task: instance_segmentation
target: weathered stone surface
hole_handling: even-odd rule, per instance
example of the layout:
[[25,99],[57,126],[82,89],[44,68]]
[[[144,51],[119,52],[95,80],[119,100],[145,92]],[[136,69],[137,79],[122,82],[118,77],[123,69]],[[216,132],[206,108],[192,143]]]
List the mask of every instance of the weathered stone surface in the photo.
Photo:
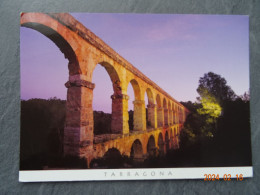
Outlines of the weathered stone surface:
[[[98,37],[70,15],[65,13],[59,14],[29,13],[22,13],[20,22],[22,26],[28,27],[39,31],[53,41],[60,49],[69,60],[69,80],[65,85],[67,89],[66,122],[64,133],[64,154],[70,156],[75,156],[81,158],[85,158],[89,165],[92,158],[101,157],[110,148],[117,148],[123,154],[140,159],[148,155],[147,148],[149,149],[149,153],[153,153],[154,149],[158,149],[163,154],[170,148],[177,148],[179,143],[178,136],[186,117],[188,110],[121,56],[106,44]],[[93,110],[92,106],[93,98],[93,92],[95,85],[92,81],[93,72],[97,64],[103,65],[110,77],[114,92],[111,97],[112,101],[112,115],[111,128],[112,134],[108,135],[103,135],[94,137],[93,120]],[[129,118],[128,113],[128,104],[129,98],[127,94],[127,89],[130,82],[133,88],[135,96],[134,105],[134,131],[130,133],[128,122]],[[146,123],[145,93],[147,93],[148,99],[147,113],[148,119],[148,123]],[[150,140],[148,148],[148,140]]]

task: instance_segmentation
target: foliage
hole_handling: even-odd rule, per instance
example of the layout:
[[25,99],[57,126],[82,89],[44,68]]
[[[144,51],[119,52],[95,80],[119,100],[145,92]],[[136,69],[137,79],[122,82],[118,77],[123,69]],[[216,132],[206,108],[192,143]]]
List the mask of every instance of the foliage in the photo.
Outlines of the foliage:
[[93,116],[94,114],[93,120],[94,118],[94,134],[97,135],[102,134],[106,134],[111,133],[111,114],[105,113],[101,111],[94,111]]
[[190,101],[186,102],[181,102],[183,101],[179,102],[188,109],[191,113],[195,113],[197,109],[201,108],[201,104],[198,103],[194,103]]
[[246,92],[242,95],[239,97],[242,101],[247,102],[251,101],[250,100],[250,95],[249,91],[247,92]]
[[182,158],[189,159],[192,165],[215,166],[240,166],[251,165],[251,153],[250,128],[249,105],[250,96],[248,92],[239,97],[236,95],[230,87],[226,85],[226,80],[219,75],[209,72],[199,79],[199,85],[197,90],[200,96],[198,99],[200,103],[182,102],[191,112],[187,118],[182,131],[181,132],[181,147],[180,151],[177,155],[184,153],[186,157],[179,157]]
[[47,100],[41,99],[32,99],[27,101],[21,100],[21,147],[20,152],[21,164],[21,168],[38,169],[44,164],[50,163],[51,159],[62,156],[63,144],[63,133],[65,117],[65,109],[66,101],[55,98],[52,98]]
[[214,97],[219,104],[221,104],[226,100],[234,100],[238,97],[237,96],[231,88],[232,87],[228,86],[226,81],[225,78],[221,77],[221,76],[216,74],[212,72],[207,72],[209,73],[204,74],[204,76],[199,79],[199,85],[197,89],[197,91],[201,97],[203,97],[206,91]]
[[204,114],[202,115],[198,113],[198,110],[202,109],[202,105],[197,103],[193,103],[193,108],[190,110],[191,112],[187,117],[180,135],[181,137],[181,143],[182,147],[189,147],[194,144],[206,138],[211,138],[213,134],[214,130],[214,125],[213,127],[212,123],[208,122],[209,118],[208,115]]
[[197,109],[198,114],[203,115],[208,115],[208,119],[206,120],[210,123],[212,123],[220,116],[222,108],[221,107],[214,96],[207,91],[209,90],[203,89],[205,90],[201,91],[201,96],[200,101],[202,105],[202,108]]
[[[206,74],[200,79],[199,86],[197,90],[200,96],[200,102],[181,102],[190,112],[180,134],[180,149],[172,151],[165,157],[159,157],[152,159],[147,159],[143,165],[133,165],[132,160],[125,156],[120,156],[120,152],[116,151],[110,151],[109,155],[105,155],[103,159],[98,159],[92,163],[93,167],[97,166],[112,167],[133,167],[137,166],[154,167],[171,167],[175,165],[180,167],[187,166],[240,166],[251,165],[251,151],[249,113],[249,92],[239,97],[237,97],[231,88],[226,85],[226,80],[220,76],[210,72]],[[61,167],[66,165],[61,162],[63,151],[63,133],[65,121],[66,107],[66,101],[52,98],[47,100],[39,99],[33,99],[26,101],[21,101],[21,147],[20,151],[21,157],[21,169],[41,169],[45,166]],[[101,134],[110,132],[111,114],[94,111],[94,134]],[[80,168],[84,162],[77,163],[77,159],[70,159],[65,161],[70,164],[70,167],[74,167],[78,163]],[[133,111],[129,111],[129,123],[130,129],[133,129]],[[117,164],[113,163],[116,158]]]
[[[21,150],[20,148],[21,169],[29,170],[30,169],[41,169],[45,166],[61,166],[58,164],[62,160],[63,154],[63,144],[64,130],[66,110],[66,101],[58,99],[55,97],[47,100],[43,99],[31,99],[26,101],[24,100],[21,101]],[[111,133],[111,114],[104,113],[99,111],[94,111],[94,134]],[[75,160],[67,160],[75,165]]]

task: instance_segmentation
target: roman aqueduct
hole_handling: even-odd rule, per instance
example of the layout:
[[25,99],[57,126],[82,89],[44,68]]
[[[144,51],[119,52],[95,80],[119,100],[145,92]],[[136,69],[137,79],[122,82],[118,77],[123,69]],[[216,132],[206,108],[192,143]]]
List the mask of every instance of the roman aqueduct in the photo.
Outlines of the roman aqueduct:
[[[34,13],[21,13],[21,26],[31,28],[38,31],[46,36],[56,44],[68,60],[69,78],[65,85],[67,88],[66,123],[64,131],[64,156],[75,156],[81,158],[86,159],[89,164],[93,158],[101,157],[111,148],[115,148],[119,150],[121,154],[131,156],[135,159],[141,159],[154,154],[156,150],[163,154],[170,148],[179,148],[179,135],[186,117],[189,111],[156,84],[148,78],[111,48],[98,37],[70,15],[66,13],[56,14]],[[111,95],[112,101],[112,116],[111,129],[112,133],[99,135],[94,136],[93,125],[93,110],[92,106],[93,92],[95,85],[92,81],[92,74],[97,64],[101,65],[105,68],[111,79],[114,91]],[[133,131],[129,131],[128,118],[128,99],[127,90],[129,83],[133,86],[135,98],[134,103],[134,126]],[[145,93],[147,93],[148,99],[148,106],[145,105]],[[148,114],[148,124],[146,120],[146,107]]]

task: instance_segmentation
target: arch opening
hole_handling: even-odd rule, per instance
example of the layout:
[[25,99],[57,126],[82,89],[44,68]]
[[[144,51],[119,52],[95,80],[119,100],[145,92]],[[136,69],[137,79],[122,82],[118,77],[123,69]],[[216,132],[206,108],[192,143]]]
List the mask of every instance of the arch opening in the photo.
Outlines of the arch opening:
[[[69,44],[62,36],[52,29],[44,25],[35,23],[23,23],[20,33],[21,53],[20,61],[21,65],[21,138],[21,156],[20,161],[21,169],[27,170],[30,169],[40,169],[44,166],[53,167],[64,156],[64,131],[66,119],[66,108],[67,90],[64,84],[67,80],[69,74],[76,74],[79,69],[77,68],[78,64],[76,56],[73,50]],[[40,82],[35,82],[36,79]]]
[[69,75],[72,75],[81,74],[81,72],[78,61],[76,55],[74,51],[70,45],[58,32],[47,26],[39,23],[31,22],[26,22],[28,23],[23,23],[21,26],[25,27],[30,28],[39,32],[48,38],[54,43],[56,44],[56,45],[64,55],[65,58],[68,59],[69,63],[68,64],[69,71]]
[[164,155],[164,143],[162,133],[160,133],[158,137],[158,143],[159,151],[159,155],[162,155],[160,156]]
[[[123,110],[123,101],[127,101],[127,96],[122,94],[122,86],[121,81],[116,69],[109,63],[104,61],[101,61],[96,65],[92,71],[91,77],[97,84],[94,90],[95,95],[93,99],[95,106],[99,105],[99,109],[103,111],[100,113],[96,113],[98,121],[97,123],[94,119],[94,124],[96,124],[96,128],[102,122],[102,134],[110,134],[108,133],[117,134],[122,134],[123,128],[123,118],[122,114]],[[95,75],[97,69],[98,75]],[[112,82],[105,82],[109,80]],[[101,71],[103,71],[101,75]]]
[[172,120],[173,122],[172,113],[172,108],[171,103],[172,102],[168,101],[168,114],[169,112],[168,124],[171,125],[173,124]]
[[[130,98],[129,99],[128,103],[129,117],[129,130],[132,131],[140,131],[146,129],[145,120],[145,101],[143,100],[141,100],[141,92],[140,87],[138,83],[135,79],[132,79],[128,85],[128,91],[127,89]],[[133,100],[131,105],[130,101]],[[134,99],[133,97],[134,95]]]
[[97,158],[93,159],[90,163],[90,167],[93,168],[123,168],[124,166],[124,162],[125,162],[124,158],[121,154],[119,150],[117,148],[111,147],[113,148],[109,148],[105,153],[102,158]]
[[147,103],[146,112],[146,123],[147,129],[155,128],[156,127],[155,118],[155,113],[156,105],[154,103],[153,95],[151,89],[149,88],[147,88],[145,94],[145,99],[148,104]]
[[147,149],[148,157],[155,157],[156,155],[157,148],[156,148],[154,136],[152,134],[149,138],[147,145]]
[[133,143],[131,148],[130,157],[136,162],[142,162],[144,158],[143,157],[143,150],[142,145],[139,139],[136,139]]
[[112,108],[113,100],[110,95],[118,94],[121,92],[120,85],[119,86],[120,87],[115,87],[115,85],[116,81],[119,85],[120,81],[116,71],[110,64],[103,62],[101,62],[95,66],[95,68],[92,73],[92,82],[95,83],[95,87],[93,90],[93,107],[94,129],[94,135],[109,134],[113,133],[112,128],[111,130],[112,122]]
[[167,126],[168,126],[168,120],[169,112],[168,111],[166,99],[164,97],[163,102],[164,116],[164,125]]
[[161,103],[161,99],[158,93],[156,97],[157,111],[157,125],[158,127],[162,127],[163,125],[163,113],[164,115],[163,110]]

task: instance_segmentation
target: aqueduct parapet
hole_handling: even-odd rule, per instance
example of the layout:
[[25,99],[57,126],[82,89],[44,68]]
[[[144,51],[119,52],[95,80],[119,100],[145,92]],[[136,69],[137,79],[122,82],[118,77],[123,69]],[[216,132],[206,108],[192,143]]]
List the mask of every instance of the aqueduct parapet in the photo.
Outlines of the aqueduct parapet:
[[[66,124],[64,131],[64,155],[73,156],[87,159],[88,163],[94,158],[103,156],[108,149],[113,148],[117,148],[121,153],[132,157],[138,159],[148,155],[154,155],[156,147],[161,154],[170,148],[177,148],[179,141],[178,136],[187,115],[188,110],[167,93],[111,48],[98,37],[69,14],[21,13],[21,26],[31,28],[40,32],[52,40],[60,49],[68,60],[69,78],[65,85],[67,87]],[[112,102],[112,120],[111,127],[112,133],[96,136],[94,136],[93,125],[93,92],[95,85],[92,81],[93,71],[98,63],[105,68],[111,79],[114,92],[111,96]],[[135,96],[134,105],[134,131],[129,131],[128,101],[127,88],[130,83],[133,87]],[[147,109],[148,115],[148,122],[146,122],[146,116],[145,93],[147,93],[148,101]]]

